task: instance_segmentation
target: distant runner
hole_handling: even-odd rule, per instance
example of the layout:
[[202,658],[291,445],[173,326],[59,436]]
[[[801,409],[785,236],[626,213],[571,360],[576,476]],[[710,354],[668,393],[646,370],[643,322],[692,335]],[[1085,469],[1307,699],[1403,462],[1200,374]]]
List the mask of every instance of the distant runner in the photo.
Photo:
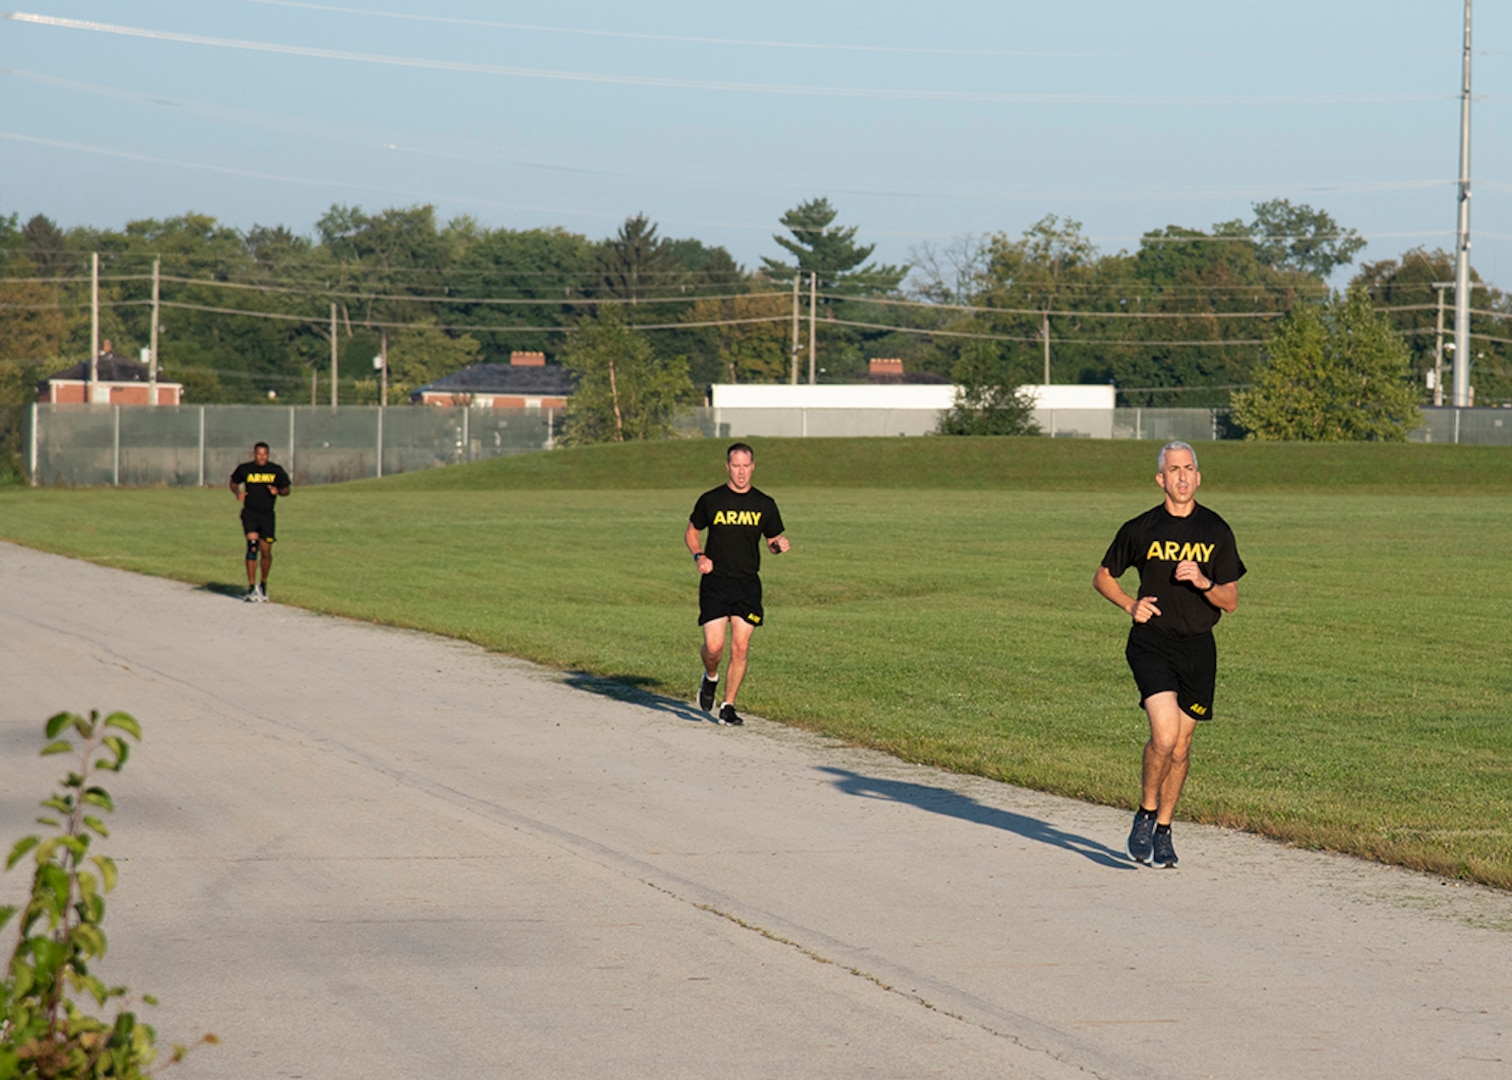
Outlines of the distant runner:
[[[699,707],[708,712],[714,710],[720,666],[728,630],[731,646],[726,688],[716,719],[720,724],[743,725],[734,703],[745,673],[751,634],[764,618],[759,570],[762,539],[774,555],[790,550],[776,501],[751,485],[754,452],[748,444],[736,443],[728,448],[726,456],[727,483],[703,493],[697,501],[685,531],[685,543],[701,576],[699,621],[703,634],[701,652],[704,668],[698,692]],[[707,543],[700,543],[700,534],[707,528]]]
[[[247,602],[267,602],[267,584],[272,562],[272,545],[276,540],[275,509],[277,497],[289,495],[291,483],[287,472],[280,466],[269,461],[269,445],[263,441],[254,445],[254,460],[238,465],[230,477],[229,488],[242,503],[241,520],[246,540],[246,570],[248,581]],[[261,585],[258,581],[259,560],[261,564]]]
[[[1094,576],[1093,588],[1133,618],[1125,652],[1150,724],[1150,738],[1143,753],[1141,802],[1126,846],[1131,859],[1153,866],[1176,867],[1170,826],[1189,768],[1190,747],[1197,723],[1212,717],[1216,675],[1216,648],[1212,630],[1224,612],[1233,613],[1238,603],[1237,580],[1246,573],[1231,529],[1219,515],[1194,501],[1201,479],[1194,449],[1183,441],[1167,443],[1158,454],[1157,482],[1166,494],[1162,504],[1122,525]],[[1139,598],[1127,596],[1117,580],[1131,565],[1140,571]]]

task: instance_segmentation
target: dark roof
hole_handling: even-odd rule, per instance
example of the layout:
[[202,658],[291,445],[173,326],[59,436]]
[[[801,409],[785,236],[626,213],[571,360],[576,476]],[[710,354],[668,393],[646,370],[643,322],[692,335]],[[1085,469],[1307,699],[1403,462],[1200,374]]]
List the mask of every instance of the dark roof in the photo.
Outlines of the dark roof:
[[[149,379],[149,369],[147,365],[111,352],[105,352],[98,357],[96,368],[99,381],[116,383],[129,382],[147,383]],[[89,361],[85,360],[48,377],[38,384],[39,390],[44,390],[52,380],[89,380]]]
[[869,384],[944,384],[953,382],[950,378],[936,373],[928,372],[919,372],[900,375],[882,374],[868,374],[864,381]]
[[472,365],[417,389],[410,396],[417,401],[423,392],[466,394],[476,393],[569,396],[575,387],[576,380],[568,370],[558,365],[520,365],[483,363]]

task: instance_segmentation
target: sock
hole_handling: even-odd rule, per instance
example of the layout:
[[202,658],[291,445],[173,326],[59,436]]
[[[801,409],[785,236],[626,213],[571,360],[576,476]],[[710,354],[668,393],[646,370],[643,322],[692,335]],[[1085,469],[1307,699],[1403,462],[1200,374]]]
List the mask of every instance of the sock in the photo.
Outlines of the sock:
[[1158,811],[1151,809],[1147,809],[1141,806],[1138,811],[1138,816],[1145,818],[1150,818],[1155,817]]
[[710,676],[706,671],[703,675],[703,679],[705,682],[718,684],[718,675]]
[[725,708],[733,708],[733,702],[724,701],[721,706],[721,711]]
[[1156,833],[1169,833],[1172,827],[1168,824],[1163,825],[1157,824],[1155,829]]

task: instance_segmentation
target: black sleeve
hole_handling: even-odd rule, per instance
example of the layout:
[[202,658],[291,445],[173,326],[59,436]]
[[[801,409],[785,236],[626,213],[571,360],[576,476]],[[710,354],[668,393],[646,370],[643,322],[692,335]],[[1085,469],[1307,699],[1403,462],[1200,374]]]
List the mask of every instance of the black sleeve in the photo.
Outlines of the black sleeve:
[[1133,525],[1132,521],[1124,524],[1120,529],[1104,555],[1102,565],[1113,577],[1118,578],[1132,565],[1137,557]]
[[277,473],[278,479],[276,485],[279,489],[288,489],[292,486],[290,477],[286,470],[281,466],[277,466]]
[[1231,531],[1227,534],[1226,542],[1221,543],[1211,565],[1209,575],[1210,579],[1220,584],[1227,584],[1235,582],[1245,574],[1247,569],[1239,555],[1236,542]]
[[701,531],[709,527],[711,520],[706,504],[706,494],[697,500],[689,520],[694,528]]
[[230,477],[230,483],[235,484],[243,484],[246,474],[246,465],[244,463],[238,465],[233,471]]
[[768,538],[774,538],[784,532],[784,525],[775,501],[770,504],[770,514],[763,518],[763,535]]

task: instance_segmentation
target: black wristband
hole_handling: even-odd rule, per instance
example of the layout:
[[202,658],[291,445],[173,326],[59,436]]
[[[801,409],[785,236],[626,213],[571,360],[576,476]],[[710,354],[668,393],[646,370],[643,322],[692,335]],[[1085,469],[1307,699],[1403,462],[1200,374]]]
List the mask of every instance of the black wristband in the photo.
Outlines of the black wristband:
[[1211,591],[1216,587],[1216,581],[1210,578],[1210,583],[1208,587],[1203,589],[1199,589],[1198,591],[1205,594]]
[[706,557],[705,553],[701,551],[694,553],[693,558],[695,562],[699,559]]

